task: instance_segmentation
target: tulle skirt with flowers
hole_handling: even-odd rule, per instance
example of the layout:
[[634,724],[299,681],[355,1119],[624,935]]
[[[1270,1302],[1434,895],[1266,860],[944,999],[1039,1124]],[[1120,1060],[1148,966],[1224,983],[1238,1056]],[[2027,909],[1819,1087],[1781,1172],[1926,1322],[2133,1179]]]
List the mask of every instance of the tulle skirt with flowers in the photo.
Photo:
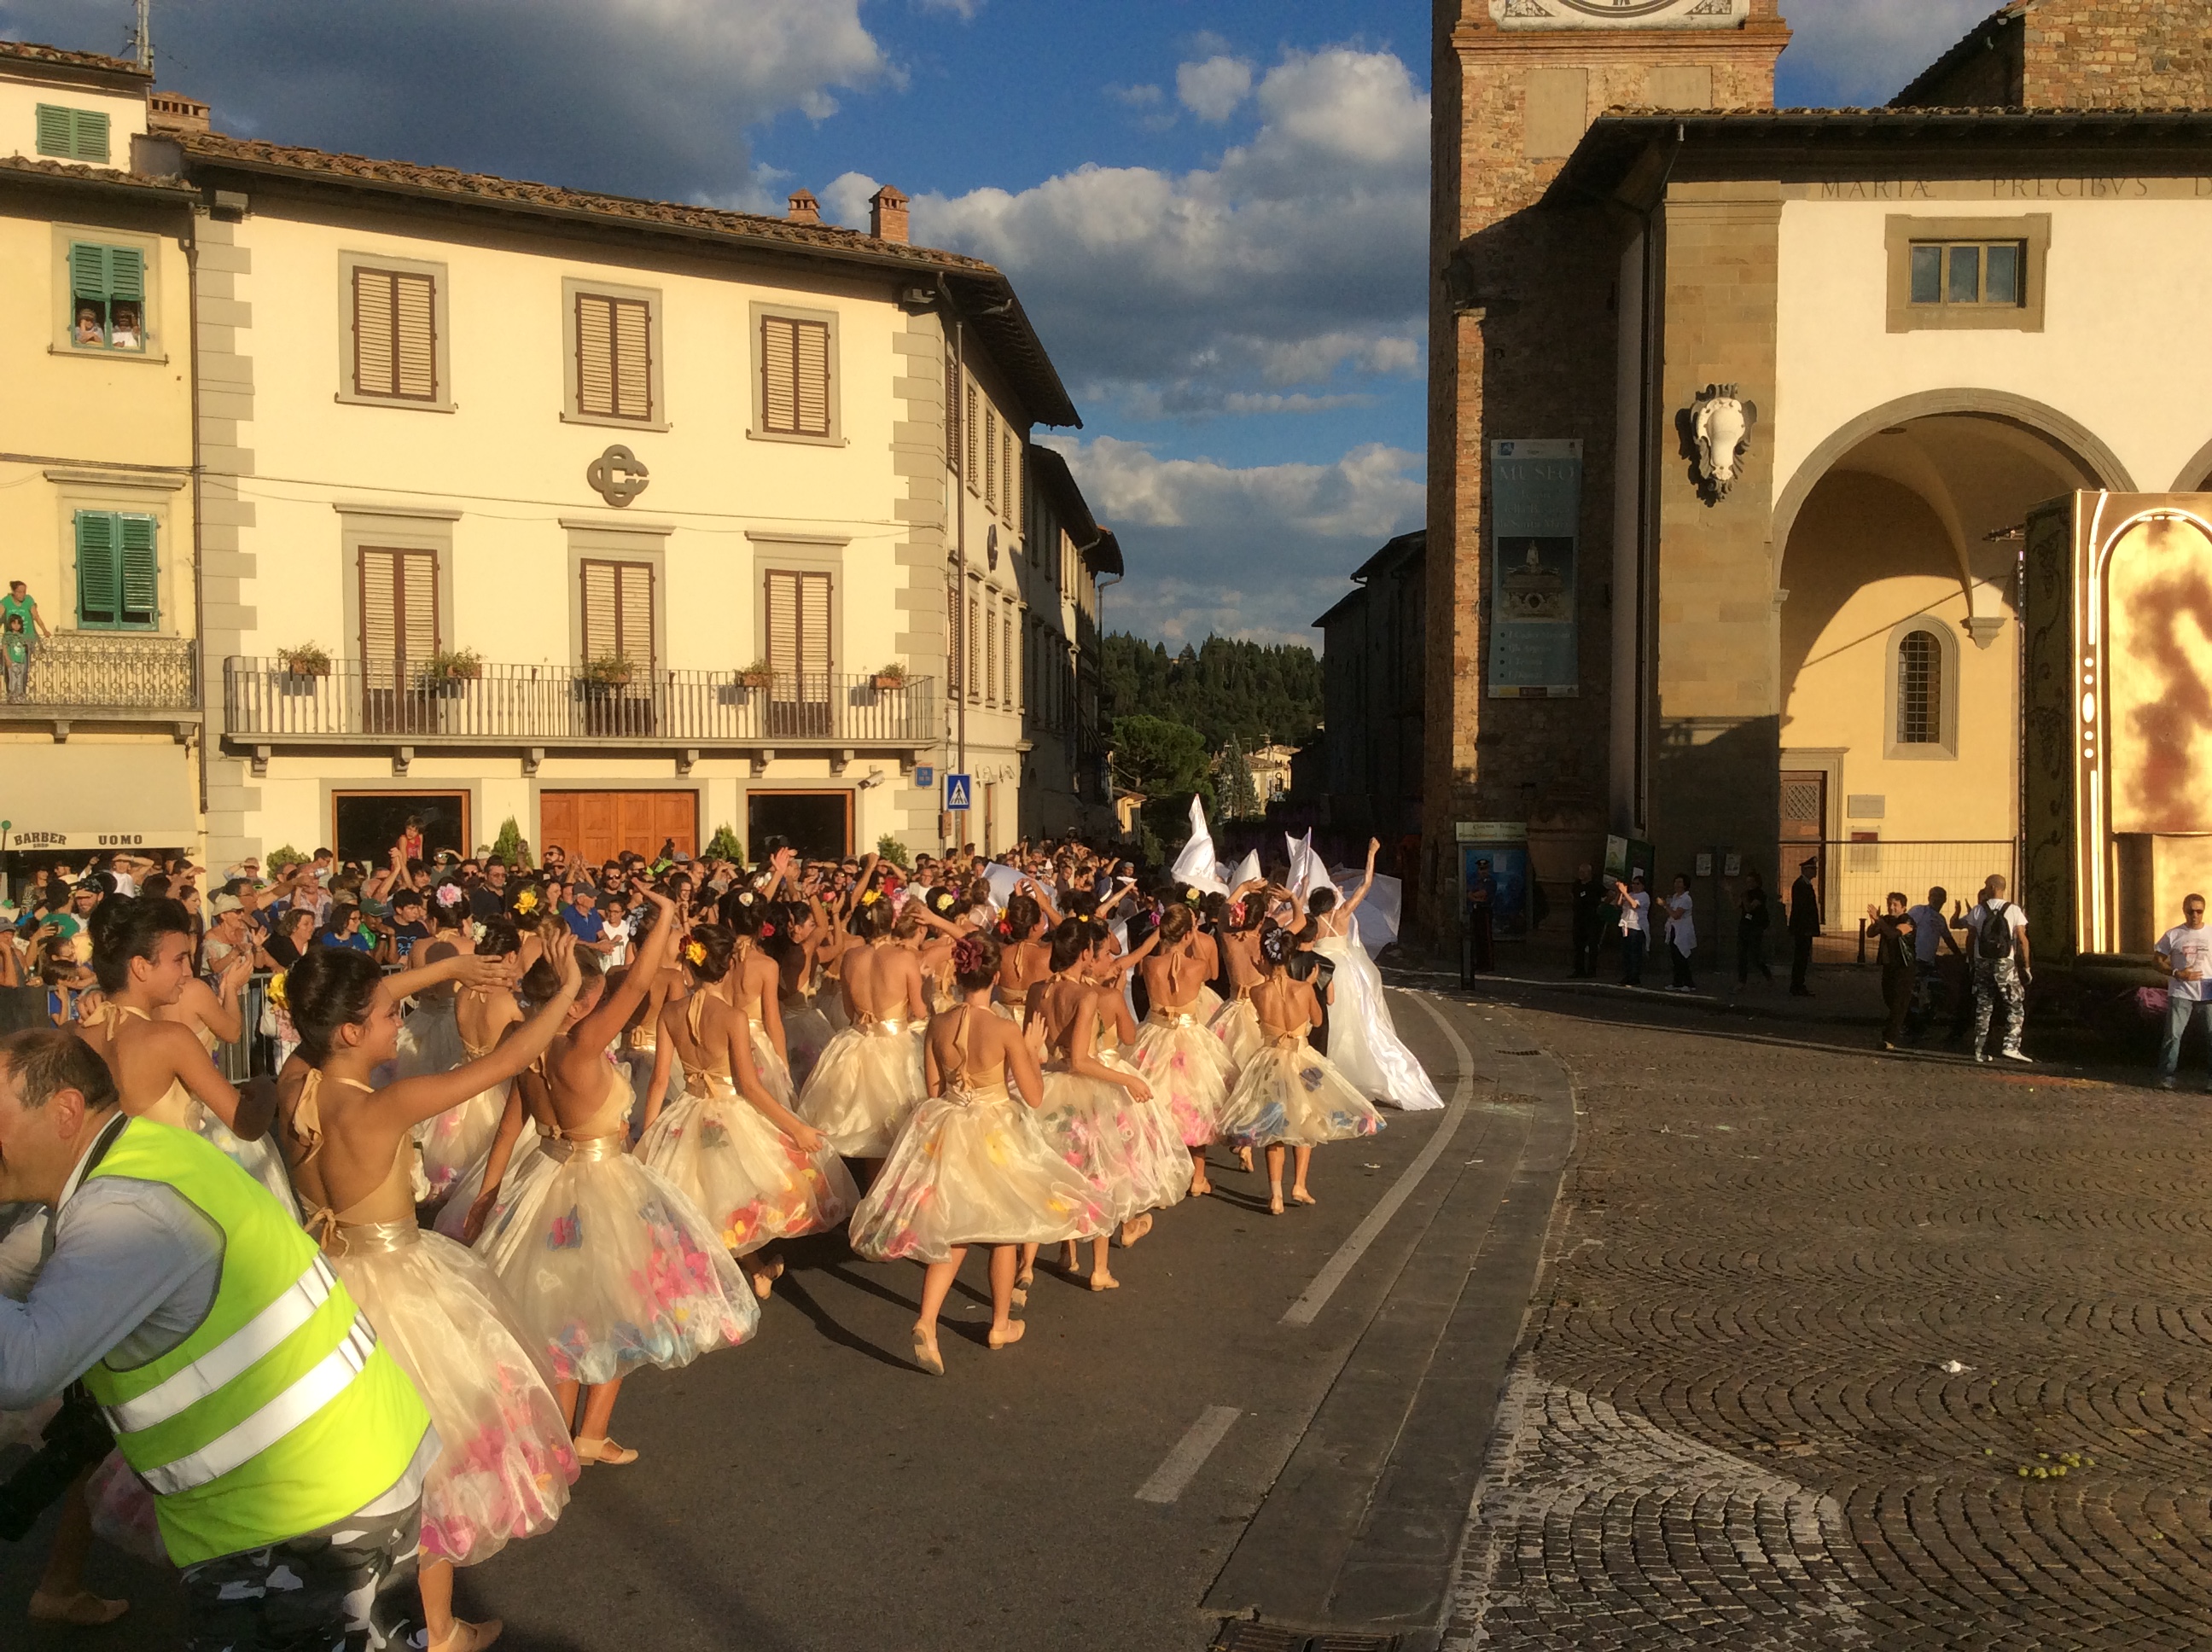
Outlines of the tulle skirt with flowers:
[[782,1017],[792,1081],[796,1088],[803,1089],[822,1055],[836,1034],[825,1011],[812,999],[796,1000],[783,1009]]
[[1322,1054],[1301,1042],[1267,1045],[1244,1065],[1222,1114],[1223,1138],[1239,1147],[1279,1144],[1309,1146],[1376,1134],[1383,1122],[1369,1100]]
[[1208,1029],[1225,1051],[1232,1066],[1238,1072],[1262,1049],[1266,1042],[1261,1030],[1255,1010],[1249,998],[1240,997],[1227,1001],[1212,1018]]
[[544,1353],[489,1268],[475,1254],[437,1235],[398,1223],[343,1229],[331,1266],[420,1394],[441,1441],[441,1455],[425,1480],[422,1506],[422,1558],[469,1566],[489,1558],[512,1540],[550,1530],[566,1504],[579,1467],[564,1418],[550,1390]]
[[684,1193],[720,1232],[724,1247],[737,1255],[748,1254],[775,1241],[828,1230],[848,1220],[859,1201],[859,1192],[840,1158],[829,1148],[810,1156],[741,1095],[719,1089],[714,1095],[686,1094],[664,1110],[639,1141],[636,1155]]
[[846,1157],[878,1160],[887,1157],[899,1130],[927,1093],[922,1051],[922,1029],[918,1024],[893,1033],[878,1027],[849,1029],[836,1036],[823,1052],[793,1110],[827,1138],[835,1151]]
[[[489,1166],[489,1145],[451,1186],[433,1224],[436,1231],[460,1242],[467,1213],[482,1190]],[[528,1123],[513,1146],[497,1199],[483,1230],[488,1234],[526,1187],[538,1162],[539,1135]],[[539,1168],[550,1173],[550,1163]]]
[[945,1261],[955,1248],[969,1244],[1051,1243],[1103,1231],[1111,1223],[1096,1188],[1064,1163],[1041,1132],[1031,1111],[1001,1089],[975,1095],[927,1098],[915,1110],[852,1218],[851,1242],[857,1254],[873,1260]]
[[576,1143],[546,1140],[538,1148],[541,1163],[480,1240],[477,1249],[506,1287],[523,1328],[545,1352],[556,1380],[600,1384],[646,1364],[674,1370],[708,1352],[747,1341],[757,1328],[758,1306],[714,1225],[663,1175],[629,1154],[620,1137]]
[[1167,1109],[1185,1148],[1200,1148],[1218,1139],[1220,1114],[1237,1078],[1237,1070],[1224,1044],[1198,1019],[1182,1017],[1167,1023],[1150,1019],[1141,1027],[1131,1053],[1132,1063],[1153,1089],[1156,1104]]
[[428,1121],[420,1128],[419,1140],[423,1168],[434,1199],[448,1196],[471,1169],[477,1169],[477,1186],[481,1187],[481,1169],[495,1139],[506,1104],[509,1083],[503,1082],[476,1095]]
[[[1091,1183],[1112,1226],[1145,1212],[1165,1208],[1187,1196],[1191,1179],[1190,1159],[1169,1109],[1158,1100],[1134,1101],[1121,1085],[1049,1068],[1045,1074],[1045,1101],[1037,1118],[1041,1131],[1065,1163]],[[1097,1058],[1106,1066],[1132,1070],[1116,1054],[1101,1053]]]

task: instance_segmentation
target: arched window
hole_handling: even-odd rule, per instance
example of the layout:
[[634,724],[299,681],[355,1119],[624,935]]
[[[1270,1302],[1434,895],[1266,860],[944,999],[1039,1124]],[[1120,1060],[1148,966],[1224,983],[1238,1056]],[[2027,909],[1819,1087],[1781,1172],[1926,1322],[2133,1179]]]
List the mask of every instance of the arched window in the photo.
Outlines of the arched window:
[[1929,630],[1916,629],[1906,634],[1898,643],[1895,743],[1900,745],[1940,744],[1943,738],[1943,651],[1941,641]]

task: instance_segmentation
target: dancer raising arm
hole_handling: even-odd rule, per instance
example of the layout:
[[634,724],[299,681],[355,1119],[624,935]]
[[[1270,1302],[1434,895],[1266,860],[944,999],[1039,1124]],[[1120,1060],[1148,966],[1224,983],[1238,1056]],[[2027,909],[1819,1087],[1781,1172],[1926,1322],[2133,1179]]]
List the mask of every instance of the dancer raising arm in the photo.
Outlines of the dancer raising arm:
[[936,1332],[942,1306],[971,1244],[989,1244],[992,1321],[986,1339],[994,1351],[1019,1340],[1026,1327],[1012,1319],[1018,1246],[1068,1240],[1105,1224],[1091,1187],[1059,1160],[1036,1127],[1032,1112],[1043,1100],[1042,1075],[1018,1028],[993,1012],[991,999],[1000,967],[999,944],[988,935],[971,934],[955,943],[955,979],[962,1000],[933,1017],[927,1032],[926,1059],[929,1097],[914,1112],[852,1221],[853,1248],[870,1260],[920,1260],[927,1268],[913,1341],[915,1362],[933,1376],[945,1373]]
[[1337,993],[1329,1019],[1328,1056],[1344,1076],[1370,1098],[1408,1109],[1438,1109],[1444,1104],[1425,1069],[1398,1036],[1383,993],[1382,977],[1358,936],[1352,917],[1372,891],[1378,842],[1370,840],[1364,879],[1355,894],[1340,903],[1337,890],[1325,887],[1312,892],[1308,908],[1321,932],[1313,950],[1334,965]]
[[1190,1196],[1203,1196],[1213,1191],[1206,1172],[1206,1147],[1219,1138],[1219,1117],[1237,1072],[1223,1043],[1206,1029],[1210,959],[1198,948],[1200,937],[1190,907],[1177,904],[1164,914],[1158,932],[1162,946],[1143,963],[1150,1011],[1134,1042],[1130,1060],[1164,1106],[1190,1156]]
[[522,1327],[500,1282],[470,1250],[416,1226],[409,1173],[413,1128],[505,1084],[544,1052],[566,1018],[580,984],[570,937],[549,940],[546,962],[560,978],[556,993],[495,1050],[448,1071],[405,1078],[375,1090],[368,1075],[398,1053],[399,1010],[370,957],[344,949],[315,948],[289,972],[287,995],[307,1059],[315,1065],[286,1108],[282,1139],[325,1255],[424,1400],[441,1447],[423,1486],[420,1582],[431,1652],[475,1652],[497,1638],[501,1625],[458,1622],[452,1614],[453,1569],[486,1560],[508,1541],[549,1530],[564,1506],[579,1467],[538,1341]]

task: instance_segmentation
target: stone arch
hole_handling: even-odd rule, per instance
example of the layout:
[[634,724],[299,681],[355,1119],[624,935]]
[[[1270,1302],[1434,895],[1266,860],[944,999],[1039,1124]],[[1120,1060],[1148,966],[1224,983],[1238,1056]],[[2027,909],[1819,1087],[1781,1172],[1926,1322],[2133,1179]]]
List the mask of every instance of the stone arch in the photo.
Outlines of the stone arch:
[[[1917,392],[1867,410],[1834,431],[1808,452],[1777,496],[1770,541],[1778,561],[1785,550],[1797,516],[1814,487],[1834,465],[1860,443],[1889,428],[1936,415],[1960,415],[1984,417],[2018,425],[2056,445],[2101,488],[2119,492],[2136,491],[2131,475],[2111,448],[2086,427],[2048,404],[2008,392],[1984,389],[1955,388]],[[2203,457],[2212,462],[2212,445]]]
[[2212,441],[2209,441],[2185,463],[2173,483],[2172,491],[2178,493],[2212,491]]

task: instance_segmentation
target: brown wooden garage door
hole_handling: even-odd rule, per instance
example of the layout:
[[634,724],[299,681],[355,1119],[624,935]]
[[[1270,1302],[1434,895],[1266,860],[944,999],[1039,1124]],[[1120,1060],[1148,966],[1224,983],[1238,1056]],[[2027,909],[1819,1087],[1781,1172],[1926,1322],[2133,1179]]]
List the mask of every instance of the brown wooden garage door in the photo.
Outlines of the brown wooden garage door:
[[594,866],[627,850],[653,858],[666,840],[673,837],[678,853],[698,853],[697,793],[689,791],[548,791],[539,794],[540,848],[560,846],[571,863]]

